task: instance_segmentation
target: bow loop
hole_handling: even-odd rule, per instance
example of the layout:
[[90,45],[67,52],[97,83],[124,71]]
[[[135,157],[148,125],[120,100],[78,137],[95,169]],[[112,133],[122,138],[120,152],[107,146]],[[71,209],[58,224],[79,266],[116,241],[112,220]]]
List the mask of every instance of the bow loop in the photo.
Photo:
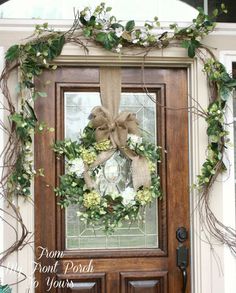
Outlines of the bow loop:
[[126,144],[128,133],[139,135],[138,122],[134,113],[126,112],[121,112],[116,118],[112,118],[111,114],[109,112],[106,108],[97,106],[92,111],[91,116],[91,120],[92,126],[95,130],[95,136],[97,141],[99,142],[110,138],[111,141],[114,142],[117,148],[124,147]]

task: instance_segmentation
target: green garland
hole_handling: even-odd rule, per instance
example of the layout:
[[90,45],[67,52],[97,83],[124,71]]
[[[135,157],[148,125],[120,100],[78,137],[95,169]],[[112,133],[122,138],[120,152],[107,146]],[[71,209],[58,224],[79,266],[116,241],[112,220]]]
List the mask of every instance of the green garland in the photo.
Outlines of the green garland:
[[[212,52],[201,43],[201,39],[213,31],[216,24],[213,20],[222,12],[227,12],[223,3],[220,12],[215,8],[212,16],[205,15],[203,9],[199,8],[199,14],[187,28],[179,28],[177,24],[170,25],[170,30],[159,33],[160,25],[157,18],[144,24],[144,28],[137,28],[133,19],[124,24],[109,14],[111,8],[102,3],[93,11],[86,8],[76,15],[73,26],[66,32],[58,32],[48,28],[47,23],[41,26],[37,25],[33,38],[27,43],[10,47],[6,53],[6,67],[5,72],[2,76],[2,82],[7,80],[9,74],[14,67],[19,66],[20,80],[18,88],[19,98],[21,103],[20,110],[16,111],[12,106],[9,118],[12,125],[12,130],[15,134],[17,139],[17,159],[8,177],[8,196],[30,196],[31,181],[35,173],[43,176],[42,170],[33,170],[32,154],[30,150],[32,145],[32,136],[35,131],[42,131],[47,128],[44,124],[37,121],[32,105],[36,98],[45,97],[45,93],[36,91],[34,82],[35,78],[39,77],[45,67],[56,71],[56,66],[52,64],[54,59],[59,56],[64,45],[70,42],[76,43],[88,51],[82,40],[84,38],[92,40],[106,49],[121,54],[123,47],[133,48],[142,46],[147,53],[152,49],[162,49],[176,44],[188,50],[188,57],[192,58],[202,50],[208,53],[210,57],[204,59],[199,55],[204,63],[204,70],[208,79],[211,91],[210,104],[207,110],[202,113],[208,125],[207,132],[209,139],[207,157],[196,183],[197,187],[203,194],[207,195],[218,174],[225,169],[223,162],[223,157],[228,141],[224,115],[227,100],[236,85],[236,81],[230,77],[223,65],[217,61]],[[66,145],[62,143],[63,154],[69,159],[71,154],[66,153]],[[72,189],[69,204],[76,194]],[[10,101],[9,91],[3,91],[6,97]],[[78,147],[75,143],[71,142],[74,152]],[[63,198],[62,205],[67,205],[66,198]],[[71,173],[71,182],[75,179]],[[61,176],[62,184],[65,177]],[[77,190],[78,195],[82,194]]]

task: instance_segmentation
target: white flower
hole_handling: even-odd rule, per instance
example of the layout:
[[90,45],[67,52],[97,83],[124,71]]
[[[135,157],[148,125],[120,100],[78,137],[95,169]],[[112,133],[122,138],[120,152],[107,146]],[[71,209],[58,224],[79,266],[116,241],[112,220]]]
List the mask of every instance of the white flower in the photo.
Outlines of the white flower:
[[136,194],[134,189],[130,187],[127,187],[123,193],[122,194],[123,200],[123,204],[126,205],[133,203],[134,203],[134,199]]
[[123,28],[121,27],[119,27],[115,29],[115,33],[117,37],[121,37],[123,33]]
[[138,43],[139,40],[137,39],[133,39],[135,40],[132,40],[133,45],[134,44]]
[[69,171],[71,172],[75,172],[78,177],[81,177],[82,173],[83,175],[84,169],[84,164],[82,159],[81,158],[77,158],[71,161],[69,161],[69,166],[70,164]]
[[111,15],[109,13],[105,13],[103,16],[103,20],[106,21],[108,21],[110,19]]
[[85,15],[84,14],[84,19],[88,22],[90,19],[90,15],[88,11],[87,11]]
[[117,49],[116,47],[116,52],[118,52],[118,54],[121,50],[122,46],[122,44],[118,44]]
[[143,46],[147,47],[149,44],[146,40],[143,44]]
[[141,144],[142,142],[142,137],[139,136],[134,134],[128,134],[127,139],[130,139],[131,141],[131,143],[136,144]]
[[140,39],[142,40],[146,40],[147,38],[147,33],[144,31],[142,31],[140,35]]

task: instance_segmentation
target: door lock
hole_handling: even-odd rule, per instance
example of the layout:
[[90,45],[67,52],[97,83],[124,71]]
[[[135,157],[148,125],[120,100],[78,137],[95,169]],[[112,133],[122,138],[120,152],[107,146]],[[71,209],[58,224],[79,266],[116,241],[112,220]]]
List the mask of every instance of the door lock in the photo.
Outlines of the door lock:
[[176,237],[178,241],[178,242],[182,243],[186,241],[188,237],[188,233],[185,227],[179,227],[176,232]]
[[183,281],[182,289],[182,293],[184,293],[186,292],[187,282],[187,277],[188,255],[188,248],[184,245],[182,244],[187,240],[188,236],[188,233],[185,227],[181,227],[177,229],[176,233],[176,237],[179,243],[179,244],[176,250],[176,264],[181,271],[182,275],[182,283]]

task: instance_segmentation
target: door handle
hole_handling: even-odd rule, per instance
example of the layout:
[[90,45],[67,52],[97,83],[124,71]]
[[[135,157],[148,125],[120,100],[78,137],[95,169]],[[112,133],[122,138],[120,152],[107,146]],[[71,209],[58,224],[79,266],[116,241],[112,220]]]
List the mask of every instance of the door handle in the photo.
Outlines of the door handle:
[[177,229],[176,233],[176,237],[179,243],[179,244],[176,250],[176,257],[177,255],[176,261],[177,267],[181,270],[182,276],[182,293],[186,293],[187,282],[188,278],[187,272],[188,260],[188,248],[184,245],[183,244],[187,239],[188,236],[187,231],[184,227],[181,227]]
[[187,269],[185,268],[179,268],[181,269],[183,282],[182,289],[182,293],[185,293],[186,292],[187,282]]

